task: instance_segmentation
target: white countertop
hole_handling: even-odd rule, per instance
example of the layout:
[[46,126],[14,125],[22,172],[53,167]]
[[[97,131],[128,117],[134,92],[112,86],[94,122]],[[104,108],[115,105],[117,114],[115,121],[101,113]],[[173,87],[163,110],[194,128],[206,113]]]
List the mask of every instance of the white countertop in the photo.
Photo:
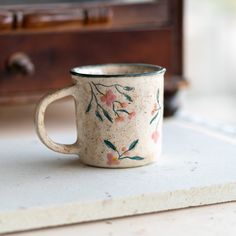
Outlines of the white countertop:
[[225,204],[220,204],[202,207],[198,207],[150,214],[109,220],[104,220],[95,222],[76,224],[68,226],[38,230],[20,233],[10,234],[13,236],[59,236],[65,235],[76,236],[80,235],[87,236],[144,236],[174,236],[178,235],[195,236],[235,236],[236,230],[236,203],[223,203]]
[[[74,206],[73,203],[84,202],[85,200],[94,201],[99,199],[107,201],[107,209],[101,214],[94,204],[91,210],[87,204],[83,204],[90,213],[70,217],[70,221],[62,217],[61,222],[48,223],[40,226],[40,218],[35,222],[30,221],[24,226],[31,228],[84,221],[98,219],[185,207],[234,200],[236,196],[235,182],[236,178],[234,167],[236,146],[234,138],[219,132],[215,132],[185,119],[178,118],[165,121],[165,130],[163,159],[157,164],[135,169],[113,171],[109,170],[100,175],[101,169],[81,166],[78,162],[76,157],[67,157],[49,150],[41,144],[35,135],[33,127],[33,106],[13,108],[6,108],[1,110],[1,137],[0,141],[1,147],[1,178],[4,185],[0,186],[3,193],[1,197],[0,211],[25,212],[30,209],[31,217],[37,219],[38,211],[34,212],[35,206],[46,208],[61,206],[68,203],[72,204],[72,214],[78,205]],[[157,224],[155,219],[159,219],[159,227],[164,229],[164,222],[169,213],[160,213],[119,220],[105,221],[98,223],[89,223],[71,227],[58,228],[57,232],[76,232],[77,229],[88,231],[90,224],[101,230],[101,235],[107,231],[113,225],[123,225],[121,229],[130,224],[129,230],[140,230],[140,235],[146,235],[156,229]],[[73,123],[73,107],[68,102],[52,107],[48,114],[50,134],[59,141],[67,140],[68,142],[73,139],[74,130]],[[200,209],[204,212],[206,208],[195,209],[189,210],[173,211],[176,222],[184,218],[184,214],[191,215],[191,211],[197,211],[196,217],[201,216]],[[12,219],[10,214],[8,219],[12,222],[8,226],[20,229],[19,224],[25,221]],[[136,200],[127,201],[127,205],[122,209],[121,199],[132,196],[136,196]],[[133,182],[133,186],[121,183],[131,176],[140,182]],[[226,210],[222,207],[210,208],[222,213],[228,209],[228,214],[234,215],[224,204]],[[62,104],[65,109],[64,116],[59,116]],[[114,177],[118,181],[115,186],[110,183]],[[131,226],[135,219],[140,220],[139,224]],[[50,230],[43,230],[46,235],[54,232]],[[123,192],[117,191],[119,184]],[[2,220],[3,226],[5,218],[2,213]],[[68,213],[68,209],[64,208],[64,212]],[[19,215],[27,218],[27,214]],[[142,228],[141,218],[145,226]],[[121,232],[116,229],[113,233]],[[215,219],[211,215],[209,220]],[[110,198],[114,199],[111,205]],[[87,182],[82,182],[85,177]],[[146,199],[149,204],[144,204]],[[58,127],[64,127],[58,131]],[[111,209],[115,212],[109,213]],[[82,190],[87,188],[87,192]],[[96,186],[89,189],[92,185]],[[172,230],[171,226],[168,230]]]

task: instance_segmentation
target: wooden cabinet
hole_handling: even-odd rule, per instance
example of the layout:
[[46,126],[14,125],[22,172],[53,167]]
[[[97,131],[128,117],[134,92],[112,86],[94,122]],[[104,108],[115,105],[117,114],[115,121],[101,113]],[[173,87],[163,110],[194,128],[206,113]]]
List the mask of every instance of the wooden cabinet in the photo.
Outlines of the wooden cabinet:
[[179,88],[184,82],[182,75],[182,0],[158,0],[156,1],[146,1],[142,3],[133,3],[112,1],[102,2],[97,1],[89,2],[52,4],[34,5],[3,5],[0,9],[0,104],[5,104],[34,101],[49,90],[60,88],[71,83],[69,69],[73,67],[88,64],[124,62],[138,62],[156,64],[166,67],[167,71],[165,83],[166,101],[173,98]]

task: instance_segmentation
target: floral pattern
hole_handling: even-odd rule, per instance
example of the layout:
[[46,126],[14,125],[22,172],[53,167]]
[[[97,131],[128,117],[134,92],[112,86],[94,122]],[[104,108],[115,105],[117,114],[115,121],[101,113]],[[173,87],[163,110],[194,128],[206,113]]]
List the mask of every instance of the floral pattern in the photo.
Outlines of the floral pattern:
[[154,142],[157,143],[159,138],[159,132],[156,130],[152,133],[151,137]]
[[129,113],[128,118],[131,119],[134,117],[135,117],[136,113],[134,110],[133,112]]
[[118,115],[115,119],[115,122],[123,122],[125,119],[125,117],[121,115],[119,117]]
[[112,165],[119,165],[120,161],[125,160],[123,159],[138,160],[142,160],[145,158],[138,156],[130,156],[130,151],[134,149],[137,145],[139,141],[138,139],[134,141],[128,146],[130,147],[122,147],[122,152],[120,152],[117,148],[112,142],[108,140],[104,140],[104,144],[112,151],[108,153],[107,154],[107,164],[111,166]]
[[[98,120],[102,122],[106,119],[113,124],[114,119],[117,123],[125,121],[127,116],[129,120],[135,117],[136,113],[135,111],[128,111],[127,109],[129,104],[133,102],[132,98],[129,93],[135,90],[133,87],[125,86],[118,84],[106,85],[99,83],[90,82],[89,84],[91,93],[91,97],[89,103],[85,112],[87,113],[91,111],[93,106],[94,113]],[[121,96],[121,101],[117,98]]]
[[152,125],[152,123],[156,123],[155,126],[155,130],[153,131],[151,135],[151,139],[152,139],[154,143],[157,143],[159,139],[159,133],[157,129],[158,129],[158,125],[160,120],[161,108],[159,100],[159,88],[157,91],[156,99],[156,103],[154,103],[153,108],[151,112],[152,118],[150,121],[150,125]]
[[102,96],[101,97],[101,101],[106,103],[107,106],[111,107],[116,98],[115,94],[113,93],[111,89],[110,89]]
[[157,105],[157,103],[155,103],[153,108],[151,112],[152,117],[158,110]]
[[116,156],[112,153],[108,153],[107,156],[107,164],[110,165],[119,165],[120,163],[120,162]]
[[[102,122],[106,120],[112,123],[120,123],[134,119],[136,116],[136,111],[128,109],[129,105],[133,102],[132,96],[131,96],[134,89],[133,87],[125,86],[118,84],[105,85],[100,83],[89,82],[91,97],[85,113],[93,112],[98,120]],[[124,146],[119,149],[110,141],[107,139],[103,141],[105,145],[109,150],[106,155],[107,165],[112,166],[119,165],[122,160],[127,159],[137,161],[142,160],[145,158],[140,156],[130,154],[133,149],[138,145],[139,139],[134,140],[128,147]],[[157,143],[160,135],[158,131],[158,126],[161,116],[161,107],[159,99],[159,88],[156,95],[156,100],[152,107],[150,114],[151,118],[149,122],[150,125],[154,126],[153,131],[150,136],[154,143]]]

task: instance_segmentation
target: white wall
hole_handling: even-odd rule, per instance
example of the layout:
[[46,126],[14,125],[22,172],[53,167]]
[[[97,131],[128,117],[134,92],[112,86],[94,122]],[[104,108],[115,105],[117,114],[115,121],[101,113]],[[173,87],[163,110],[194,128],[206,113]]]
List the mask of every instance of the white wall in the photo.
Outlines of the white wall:
[[206,94],[229,93],[236,94],[236,0],[185,0],[185,19],[184,23],[185,33],[185,50],[184,55],[185,71],[185,75],[191,83],[190,93],[193,94],[202,95]]

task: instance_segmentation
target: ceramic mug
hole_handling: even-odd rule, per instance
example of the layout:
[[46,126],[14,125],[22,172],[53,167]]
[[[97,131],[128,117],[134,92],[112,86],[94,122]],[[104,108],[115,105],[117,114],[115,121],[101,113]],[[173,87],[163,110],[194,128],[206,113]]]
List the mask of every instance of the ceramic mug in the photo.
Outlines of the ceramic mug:
[[[163,110],[163,80],[166,69],[159,66],[146,64],[105,64],[103,65],[97,65],[85,66],[74,68],[70,71],[74,84],[73,86],[67,87],[45,96],[39,103],[37,107],[35,121],[37,133],[42,142],[49,148],[57,152],[68,154],[78,154],[81,161],[86,164],[94,166],[113,168],[135,167],[145,165],[153,162],[160,156],[161,150],[161,145]],[[44,118],[45,111],[48,105],[54,101],[67,96],[71,96],[75,99],[76,117],[76,122],[78,134],[77,141],[73,144],[69,145],[56,143],[49,138],[45,129]]]

